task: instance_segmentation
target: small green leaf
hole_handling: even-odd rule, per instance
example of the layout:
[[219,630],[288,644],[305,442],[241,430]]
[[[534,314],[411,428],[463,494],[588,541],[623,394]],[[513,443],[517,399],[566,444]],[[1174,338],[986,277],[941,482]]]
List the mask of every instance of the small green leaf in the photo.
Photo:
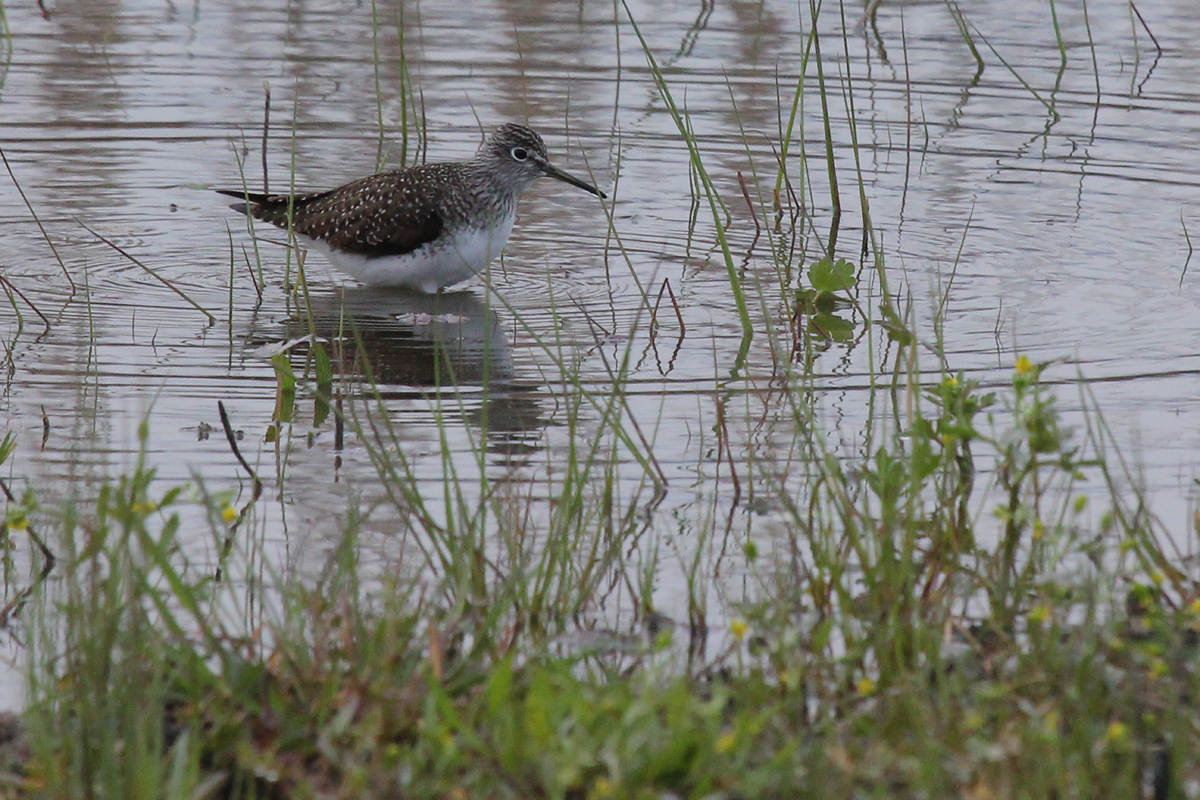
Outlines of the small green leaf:
[[313,344],[312,352],[314,357],[317,386],[314,407],[313,427],[318,427],[323,423],[329,412],[332,392],[332,369],[331,362],[326,349],[322,343],[318,341]]
[[877,322],[886,332],[889,338],[905,347],[915,342],[915,335],[907,329],[899,315],[890,306],[886,305],[881,308],[884,319]]
[[918,438],[931,439],[936,436],[933,424],[930,420],[920,417],[915,420],[910,430],[911,435]]
[[839,259],[835,262],[826,256],[809,267],[808,276],[813,287],[819,292],[832,292],[845,291],[856,285],[855,268],[852,263],[844,259]]
[[291,422],[293,413],[296,383],[295,377],[290,360],[287,353],[279,353],[271,357],[277,383],[277,394],[274,418],[281,422]]
[[919,439],[914,441],[911,457],[911,470],[916,481],[920,483],[933,474],[940,464],[941,460],[941,454],[933,449],[929,439]]

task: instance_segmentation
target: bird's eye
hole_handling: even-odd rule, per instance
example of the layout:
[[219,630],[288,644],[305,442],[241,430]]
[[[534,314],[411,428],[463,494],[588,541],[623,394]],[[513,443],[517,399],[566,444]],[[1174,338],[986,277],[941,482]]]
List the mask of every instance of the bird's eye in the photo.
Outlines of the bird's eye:
[[518,161],[525,161],[528,157],[528,152],[525,148],[519,147],[515,147],[511,150],[511,154],[514,159]]

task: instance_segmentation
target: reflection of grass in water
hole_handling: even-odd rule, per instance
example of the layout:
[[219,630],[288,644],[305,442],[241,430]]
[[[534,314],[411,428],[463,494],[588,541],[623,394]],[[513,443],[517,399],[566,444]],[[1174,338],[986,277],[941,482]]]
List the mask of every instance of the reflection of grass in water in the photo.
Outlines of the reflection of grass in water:
[[[399,152],[394,167],[404,167],[423,161],[426,147],[426,127],[423,95],[412,76],[408,54],[404,3],[396,3],[394,9],[391,29],[395,33],[398,55],[396,62],[398,73],[387,81],[387,86],[394,86],[399,93]],[[372,0],[373,62],[379,138],[378,145],[377,168],[382,170],[393,157],[392,149],[386,146],[388,128],[383,106],[383,81],[382,70],[386,63],[380,53],[380,38],[383,27],[377,0]]]
[[0,90],[3,90],[8,73],[11,66],[13,54],[13,47],[11,33],[8,23],[3,0],[0,0]]
[[[595,348],[608,384],[599,392],[557,320],[586,313],[551,294],[549,325],[505,309],[555,375],[544,391],[555,408],[555,446],[524,467],[498,471],[489,459],[486,401],[478,428],[458,422],[470,403],[451,379],[427,399],[434,437],[424,459],[390,411],[363,352],[363,375],[334,380],[327,353],[313,346],[302,367],[279,358],[279,504],[287,506],[287,437],[302,438],[297,409],[309,402],[346,428],[371,463],[385,499],[379,509],[346,504],[341,531],[314,580],[276,573],[264,555],[265,510],[253,498],[211,493],[200,475],[190,487],[163,487],[141,460],[85,498],[39,506],[36,493],[5,508],[11,542],[30,520],[50,532],[60,567],[27,610],[29,690],[25,792],[68,797],[418,796],[443,797],[1139,796],[1145,783],[1170,798],[1195,778],[1197,676],[1192,668],[1200,619],[1193,581],[1128,478],[1101,418],[1088,411],[1078,438],[1065,430],[1040,366],[1018,358],[1008,385],[987,390],[949,368],[939,343],[944,300],[934,310],[936,376],[922,370],[917,324],[890,300],[861,298],[850,262],[823,253],[814,263],[773,287],[734,287],[786,299],[813,318],[853,303],[872,351],[868,417],[853,449],[832,449],[811,367],[827,342],[817,329],[800,330],[798,347],[771,349],[769,387],[714,378],[716,414],[696,425],[694,484],[669,489],[690,498],[664,514],[657,432],[628,399],[640,390],[632,356],[641,316]],[[727,223],[689,122],[676,108],[672,113],[720,232]],[[688,619],[668,619],[657,605],[661,576],[678,560]],[[362,529],[371,514],[394,520],[383,564]],[[297,308],[310,335],[317,331],[306,293]],[[652,71],[665,103],[674,106],[660,70]],[[854,141],[852,86],[843,95]],[[865,216],[865,177],[854,162]]]

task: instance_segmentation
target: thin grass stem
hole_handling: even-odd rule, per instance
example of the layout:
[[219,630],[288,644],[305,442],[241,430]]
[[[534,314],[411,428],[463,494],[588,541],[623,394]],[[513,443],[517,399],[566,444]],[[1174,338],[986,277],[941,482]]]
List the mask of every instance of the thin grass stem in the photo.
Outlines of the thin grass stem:
[[639,41],[658,90],[680,134],[688,148],[691,165],[702,184],[712,214],[719,247],[724,259],[729,283],[742,329],[742,338],[733,370],[734,375],[738,374],[745,362],[753,336],[753,327],[740,277],[727,240],[725,226],[722,222],[718,194],[703,164],[696,137],[675,102],[665,78],[626,1],[622,0],[622,6],[633,30]]
[[95,237],[113,249],[157,280],[183,299],[194,308],[204,314],[211,324],[216,323],[216,317],[204,308],[171,282],[159,275],[156,271],[133,256],[129,252],[106,237],[91,228],[76,217],[76,222]]
[[2,147],[0,147],[0,158],[3,162],[14,185],[40,231],[44,240],[50,248],[73,292],[77,288],[58,251],[16,177]]

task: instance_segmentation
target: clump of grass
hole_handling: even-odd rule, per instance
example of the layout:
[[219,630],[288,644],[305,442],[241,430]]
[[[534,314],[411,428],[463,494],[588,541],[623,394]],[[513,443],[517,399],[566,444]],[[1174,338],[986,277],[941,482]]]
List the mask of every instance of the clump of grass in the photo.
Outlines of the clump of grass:
[[[1194,779],[1196,675],[1190,668],[1200,645],[1200,605],[1188,579],[1163,552],[1145,514],[1132,512],[1111,482],[1111,510],[1091,524],[1074,488],[1085,474],[1106,474],[1097,426],[1080,442],[1069,437],[1040,378],[1047,367],[1020,360],[1007,390],[987,393],[960,375],[918,387],[907,426],[877,436],[875,450],[853,461],[817,457],[802,487],[777,487],[791,517],[783,543],[746,541],[741,554],[757,591],[739,604],[715,651],[683,664],[673,657],[684,630],[579,628],[616,576],[641,591],[621,552],[642,501],[617,491],[606,446],[578,449],[555,490],[561,510],[543,525],[493,489],[476,511],[464,475],[448,480],[444,511],[432,509],[411,488],[414,475],[383,429],[359,428],[414,527],[402,567],[372,581],[360,560],[359,513],[352,505],[324,573],[310,581],[280,576],[263,587],[226,558],[221,582],[191,557],[182,530],[206,525],[216,548],[237,516],[227,499],[160,485],[144,466],[71,504],[38,512],[63,546],[63,571],[31,615],[29,745],[23,791],[56,796],[503,796],[843,796],[884,791],[890,796],[1102,794],[1112,788],[1123,796]],[[1003,536],[986,542],[967,502],[982,467],[989,466]],[[254,591],[263,616],[252,626],[232,613]]]

